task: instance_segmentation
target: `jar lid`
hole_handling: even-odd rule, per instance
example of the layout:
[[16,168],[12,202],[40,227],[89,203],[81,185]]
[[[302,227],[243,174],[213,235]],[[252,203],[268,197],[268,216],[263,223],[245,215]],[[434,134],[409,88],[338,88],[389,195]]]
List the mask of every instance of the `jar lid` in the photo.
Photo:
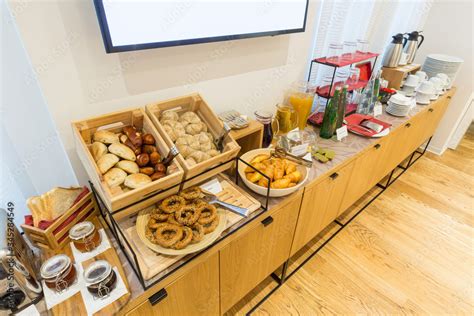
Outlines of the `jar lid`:
[[79,240],[84,238],[92,234],[95,228],[95,227],[92,223],[88,221],[84,221],[73,226],[69,231],[69,235],[70,239],[75,240]]
[[96,284],[101,282],[107,278],[110,274],[112,270],[112,268],[110,264],[105,260],[98,260],[89,265],[84,272],[84,278],[87,284]]
[[41,267],[40,272],[42,279],[49,279],[54,278],[60,275],[70,267],[71,263],[71,259],[66,255],[61,254],[52,257],[45,261]]

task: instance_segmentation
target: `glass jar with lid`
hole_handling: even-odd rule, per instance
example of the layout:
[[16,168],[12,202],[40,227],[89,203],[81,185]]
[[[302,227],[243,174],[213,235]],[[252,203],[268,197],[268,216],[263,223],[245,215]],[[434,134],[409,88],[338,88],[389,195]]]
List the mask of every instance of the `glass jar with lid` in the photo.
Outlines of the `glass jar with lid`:
[[94,225],[94,224],[88,221],[87,221],[76,224],[72,227],[69,232],[69,237],[72,241],[77,250],[81,252],[89,252],[95,249],[100,245],[101,241],[101,237],[99,232]]
[[93,295],[97,297],[102,298],[107,297],[110,293],[115,287],[117,282],[117,276],[111,265],[105,260],[98,260],[89,265],[84,272],[84,277],[88,291]]
[[76,271],[75,267],[72,263],[71,259],[65,255],[61,254],[52,257],[45,261],[41,267],[40,272],[41,276],[44,280],[47,287],[55,290],[60,293],[68,289],[76,280]]

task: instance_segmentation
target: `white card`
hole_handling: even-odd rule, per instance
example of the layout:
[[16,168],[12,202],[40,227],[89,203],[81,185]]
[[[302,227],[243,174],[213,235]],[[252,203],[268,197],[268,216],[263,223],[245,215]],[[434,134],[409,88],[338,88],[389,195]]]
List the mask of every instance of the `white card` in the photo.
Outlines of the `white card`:
[[380,115],[382,115],[383,111],[382,106],[380,103],[378,103],[374,105],[374,117],[376,117]]
[[99,233],[101,236],[101,243],[97,248],[90,252],[81,253],[75,246],[73,242],[70,243],[72,252],[76,263],[80,263],[90,259],[105,251],[109,248],[111,247],[107,236],[104,229],[99,229]]
[[337,129],[336,132],[337,140],[339,141],[348,136],[348,132],[347,127],[348,126],[344,125],[343,126]]
[[216,195],[217,194],[223,191],[221,184],[217,178],[215,178],[210,181],[205,183],[200,186],[201,189],[208,191]]
[[82,298],[87,311],[87,315],[92,315],[117,300],[124,295],[128,293],[128,291],[125,285],[119,272],[115,266],[113,269],[117,276],[117,280],[115,288],[111,291],[109,296],[102,299],[95,297],[89,292],[85,285],[81,290]]
[[298,145],[291,148],[291,152],[293,155],[300,156],[305,155],[308,151],[308,145],[310,145],[306,143],[304,144]]
[[44,280],[42,281],[43,291],[47,309],[49,310],[56,305],[66,300],[74,295],[80,291],[82,287],[85,287],[85,283],[83,277],[83,270],[81,264],[75,264],[76,272],[77,279],[75,283],[71,285],[68,289],[60,293],[57,292],[53,289],[48,288],[45,283]]

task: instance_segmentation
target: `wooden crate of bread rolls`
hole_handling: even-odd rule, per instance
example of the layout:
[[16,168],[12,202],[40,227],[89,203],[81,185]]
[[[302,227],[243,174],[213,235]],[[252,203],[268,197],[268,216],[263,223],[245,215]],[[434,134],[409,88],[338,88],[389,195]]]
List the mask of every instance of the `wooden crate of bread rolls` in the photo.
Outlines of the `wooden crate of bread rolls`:
[[[162,160],[169,154],[170,148],[158,132],[144,110],[139,108],[134,108],[78,121],[72,123],[76,150],[83,165],[99,196],[111,212],[124,208],[151,196],[155,199],[160,199],[161,192],[169,189],[177,192],[179,188],[178,184],[182,181],[184,172],[176,158],[168,167],[163,167]],[[119,212],[123,217],[126,213]]]
[[[223,124],[214,112],[202,97],[198,93],[189,95],[147,105],[146,110],[154,124],[169,146],[176,145],[180,151],[179,160],[184,169],[186,179],[194,177],[209,169],[236,157],[240,149],[238,143],[229,135],[224,139],[222,152],[218,151],[212,140],[219,138],[223,130]],[[214,169],[202,176],[207,178],[230,168],[233,163],[227,163],[220,167]]]

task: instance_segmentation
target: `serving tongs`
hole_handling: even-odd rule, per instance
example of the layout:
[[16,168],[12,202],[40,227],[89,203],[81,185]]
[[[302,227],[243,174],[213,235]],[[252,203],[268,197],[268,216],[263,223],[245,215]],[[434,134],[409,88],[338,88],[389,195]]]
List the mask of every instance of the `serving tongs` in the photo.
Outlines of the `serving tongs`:
[[280,147],[274,147],[276,148],[271,151],[271,156],[279,158],[287,159],[303,166],[311,168],[312,166],[312,161],[309,161],[301,157],[292,154],[286,151],[284,148]]
[[221,206],[225,208],[234,213],[243,217],[248,217],[248,211],[250,211],[246,208],[244,208],[228,203],[224,202],[218,199],[218,197],[212,193],[206,190],[201,190],[204,195],[203,200],[209,204],[216,204]]
[[223,144],[226,137],[229,133],[232,130],[226,122],[223,122],[223,130],[220,135],[220,136],[215,139],[214,142],[215,145],[217,149],[221,152],[223,151],[224,147],[224,145]]

